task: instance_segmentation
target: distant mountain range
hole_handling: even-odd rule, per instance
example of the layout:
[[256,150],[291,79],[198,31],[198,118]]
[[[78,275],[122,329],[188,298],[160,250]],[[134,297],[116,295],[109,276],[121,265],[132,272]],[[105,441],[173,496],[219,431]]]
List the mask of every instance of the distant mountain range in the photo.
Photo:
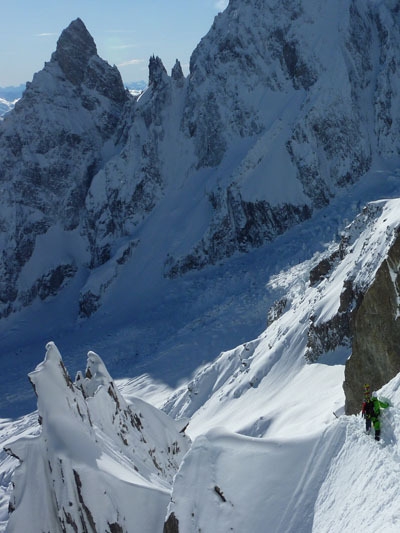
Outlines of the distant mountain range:
[[0,98],[1,98],[8,101],[14,101],[20,98],[26,86],[25,84],[20,84],[22,85],[16,86],[0,87]]
[[[22,95],[26,87],[26,83],[21,85],[17,86],[0,87],[0,117],[9,111],[14,107],[15,103]],[[147,84],[145,81],[140,81],[136,82],[133,82],[126,84],[126,88],[130,91],[132,95],[138,95],[146,88]]]
[[9,87],[0,87],[0,117],[9,111],[14,107],[16,101],[21,97],[23,92],[25,88],[25,85],[21,85],[16,87],[11,86]]

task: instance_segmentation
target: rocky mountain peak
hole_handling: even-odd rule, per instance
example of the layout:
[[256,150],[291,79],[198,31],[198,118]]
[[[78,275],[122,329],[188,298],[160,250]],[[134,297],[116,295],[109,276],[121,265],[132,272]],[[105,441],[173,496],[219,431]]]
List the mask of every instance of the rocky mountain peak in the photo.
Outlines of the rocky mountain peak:
[[182,69],[181,64],[178,59],[177,59],[173,68],[172,67],[171,75],[174,80],[178,82],[182,81],[184,79],[184,75]]
[[161,85],[166,78],[169,78],[166,70],[161,59],[157,56],[152,56],[149,61],[149,86],[157,87]]
[[68,80],[75,85],[82,83],[87,66],[91,57],[97,55],[97,49],[94,41],[81,19],[77,18],[63,31],[57,43],[57,48],[52,57],[52,61],[57,61]]

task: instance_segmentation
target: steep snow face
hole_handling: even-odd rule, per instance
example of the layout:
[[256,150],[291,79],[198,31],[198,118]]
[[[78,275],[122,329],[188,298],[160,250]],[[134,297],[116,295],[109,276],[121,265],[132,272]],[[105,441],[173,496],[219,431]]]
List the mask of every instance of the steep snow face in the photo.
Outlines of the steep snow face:
[[151,58],[149,88],[134,105],[124,129],[125,147],[95,178],[87,198],[94,263],[100,266],[108,261],[111,269],[89,280],[81,295],[81,314],[90,314],[100,306],[104,292],[119,275],[115,257],[134,258],[134,279],[144,268],[149,276],[147,242],[156,242],[159,253],[155,273],[173,278],[191,270],[226,259],[238,250],[244,252],[276,237],[293,225],[310,217],[314,208],[326,205],[339,188],[352,184],[369,169],[376,155],[382,154],[383,138],[388,132],[377,125],[377,102],[382,87],[377,83],[378,73],[384,72],[388,83],[395,92],[396,78],[390,67],[393,62],[385,50],[384,27],[390,26],[390,39],[397,40],[395,14],[386,3],[360,2],[327,4],[319,0],[280,3],[270,1],[233,3],[217,17],[210,31],[193,52],[188,80],[184,80],[179,63],[169,78],[159,58]]
[[[385,49],[385,42],[400,39],[396,24],[397,13],[388,2],[328,2],[316,0],[278,2],[268,1],[231,2],[225,12],[217,17],[212,28],[193,53],[182,127],[193,139],[199,168],[218,167],[209,186],[212,223],[190,254],[171,263],[172,275],[231,254],[233,250],[244,250],[272,238],[292,224],[310,216],[310,207],[320,207],[328,203],[339,187],[346,187],[366,173],[378,153],[388,156],[389,124],[383,128],[382,106],[394,117],[400,116],[389,100],[386,106],[382,104],[383,84],[388,88],[388,94],[397,93],[397,77],[392,67],[396,62]],[[383,72],[384,82],[377,82]]]
[[[319,438],[291,439],[257,439],[241,436],[218,429],[196,439],[190,451],[185,458],[174,482],[173,500],[169,507],[166,531],[170,533],[191,533],[199,530],[206,533],[233,531],[271,531],[279,533],[313,532],[313,507],[323,481],[328,471],[332,459],[342,446],[345,436],[345,424],[332,424]],[[188,491],[188,486],[194,486],[194,491]]]
[[[266,526],[275,533],[348,533],[355,531],[395,533],[399,528],[399,513],[400,497],[398,491],[400,418],[398,414],[400,374],[380,391],[379,397],[388,399],[390,406],[381,413],[382,438],[379,443],[365,433],[365,421],[359,416],[341,416],[322,426],[315,420],[314,435],[301,438],[289,433],[285,437],[275,436],[272,430],[266,439],[257,439],[232,433],[222,429],[214,429],[196,438],[176,477],[165,529],[167,533],[197,532],[216,533],[230,531],[265,531]],[[286,417],[294,422],[297,414],[293,412]],[[320,396],[326,391],[321,382]],[[378,512],[364,512],[377,507]],[[282,410],[289,404],[283,403]],[[311,409],[308,416],[314,416]]]
[[[352,325],[360,300],[374,281],[377,271],[386,258],[391,247],[397,236],[400,202],[396,200],[371,202],[344,232],[341,243],[328,247],[327,251],[272,278],[270,284],[277,292],[279,299],[269,314],[270,324],[259,338],[222,354],[212,363],[201,368],[190,382],[176,391],[165,405],[165,410],[174,416],[191,416],[191,423],[188,430],[193,436],[220,423],[234,431],[257,437],[269,435],[271,430],[275,436],[284,428],[285,434],[309,435],[314,425],[326,423],[332,412],[343,400],[343,364],[351,353],[354,332]],[[299,414],[292,428],[288,428],[286,414],[279,406],[289,404]],[[311,384],[321,379],[327,392],[321,397]],[[329,266],[315,279],[315,268],[326,260]],[[385,376],[387,382],[394,374]],[[315,398],[318,398],[318,405],[314,406]],[[363,397],[358,397],[359,405]]]
[[41,431],[39,435],[22,438],[6,446],[9,453],[21,461],[14,478],[15,489],[10,501],[11,514],[6,531],[22,531],[29,522],[33,531],[115,531],[126,532],[134,530],[152,532],[161,530],[169,495],[170,483],[188,447],[188,439],[179,432],[176,424],[164,414],[142,401],[129,406],[120,394],[100,358],[92,352],[88,354],[86,377],[79,373],[74,384],[69,376],[54,343],[48,343],[45,361],[29,377],[38,396],[38,411]]
[[[378,444],[365,434],[364,421],[358,416],[348,418],[347,434],[345,444],[332,462],[316,501],[313,531],[320,533],[361,530],[371,532],[378,530],[394,533],[400,528],[398,483],[399,465],[399,450],[400,420],[398,410],[400,399],[400,375],[398,375],[380,390],[380,398],[389,400],[390,407],[382,411],[381,417],[382,429],[382,441]],[[373,508],[378,505],[379,513],[364,513],[358,511],[365,508]],[[350,497],[344,497],[347,493]]]
[[[344,232],[338,255],[330,248],[322,255],[282,273],[270,282],[284,295],[270,314],[270,325],[258,339],[223,354],[213,363],[202,368],[189,383],[171,397],[164,408],[176,416],[191,416],[187,431],[195,440],[176,477],[166,525],[168,533],[204,531],[212,533],[232,530],[261,531],[267,522],[275,532],[374,531],[395,531],[399,528],[398,516],[399,496],[396,490],[399,465],[398,451],[399,419],[397,412],[400,375],[396,375],[379,393],[379,397],[388,399],[391,407],[382,413],[382,443],[365,434],[365,423],[361,416],[339,416],[344,412],[343,377],[344,364],[351,351],[351,338],[344,338],[335,328],[334,317],[341,314],[344,300],[357,312],[356,300],[349,299],[348,288],[350,280],[353,294],[363,295],[374,282],[377,273],[387,259],[398,232],[400,200],[371,203]],[[311,337],[320,327],[319,360],[308,364]],[[376,513],[362,513],[364,506],[380,505],[379,522]],[[315,268],[327,259],[330,265],[315,279]],[[195,478],[197,483],[194,494],[188,491]],[[325,345],[322,332],[331,340]]]

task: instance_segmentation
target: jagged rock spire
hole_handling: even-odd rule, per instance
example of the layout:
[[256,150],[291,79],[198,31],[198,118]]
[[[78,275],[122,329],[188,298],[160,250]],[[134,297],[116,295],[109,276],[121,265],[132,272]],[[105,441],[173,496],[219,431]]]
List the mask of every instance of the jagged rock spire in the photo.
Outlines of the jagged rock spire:
[[149,61],[149,86],[157,87],[161,85],[164,79],[169,78],[166,70],[161,59],[157,56],[152,55]]
[[77,18],[63,31],[57,43],[57,48],[52,56],[52,60],[57,61],[69,81],[75,85],[80,84],[83,80],[84,76],[89,60],[92,56],[97,55],[97,50],[95,42],[80,18]]
[[174,67],[172,68],[171,75],[174,80],[178,82],[179,82],[183,81],[184,77],[184,75],[182,69],[181,64],[177,58]]

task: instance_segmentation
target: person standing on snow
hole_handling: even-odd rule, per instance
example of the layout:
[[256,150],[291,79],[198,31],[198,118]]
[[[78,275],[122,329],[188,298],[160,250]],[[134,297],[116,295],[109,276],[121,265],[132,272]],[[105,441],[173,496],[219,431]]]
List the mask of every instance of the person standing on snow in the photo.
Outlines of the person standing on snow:
[[370,394],[370,390],[369,385],[366,384],[364,387],[364,400],[362,406],[362,415],[365,419],[366,423],[366,433],[369,434],[371,429],[372,418],[374,414],[374,406]]
[[376,392],[373,392],[372,396],[370,399],[366,392],[365,399],[363,404],[362,413],[366,420],[366,430],[368,434],[371,428],[371,424],[373,425],[375,433],[375,440],[380,441],[381,425],[380,416],[381,412],[381,408],[385,408],[389,407],[389,403],[381,401],[377,398]]

